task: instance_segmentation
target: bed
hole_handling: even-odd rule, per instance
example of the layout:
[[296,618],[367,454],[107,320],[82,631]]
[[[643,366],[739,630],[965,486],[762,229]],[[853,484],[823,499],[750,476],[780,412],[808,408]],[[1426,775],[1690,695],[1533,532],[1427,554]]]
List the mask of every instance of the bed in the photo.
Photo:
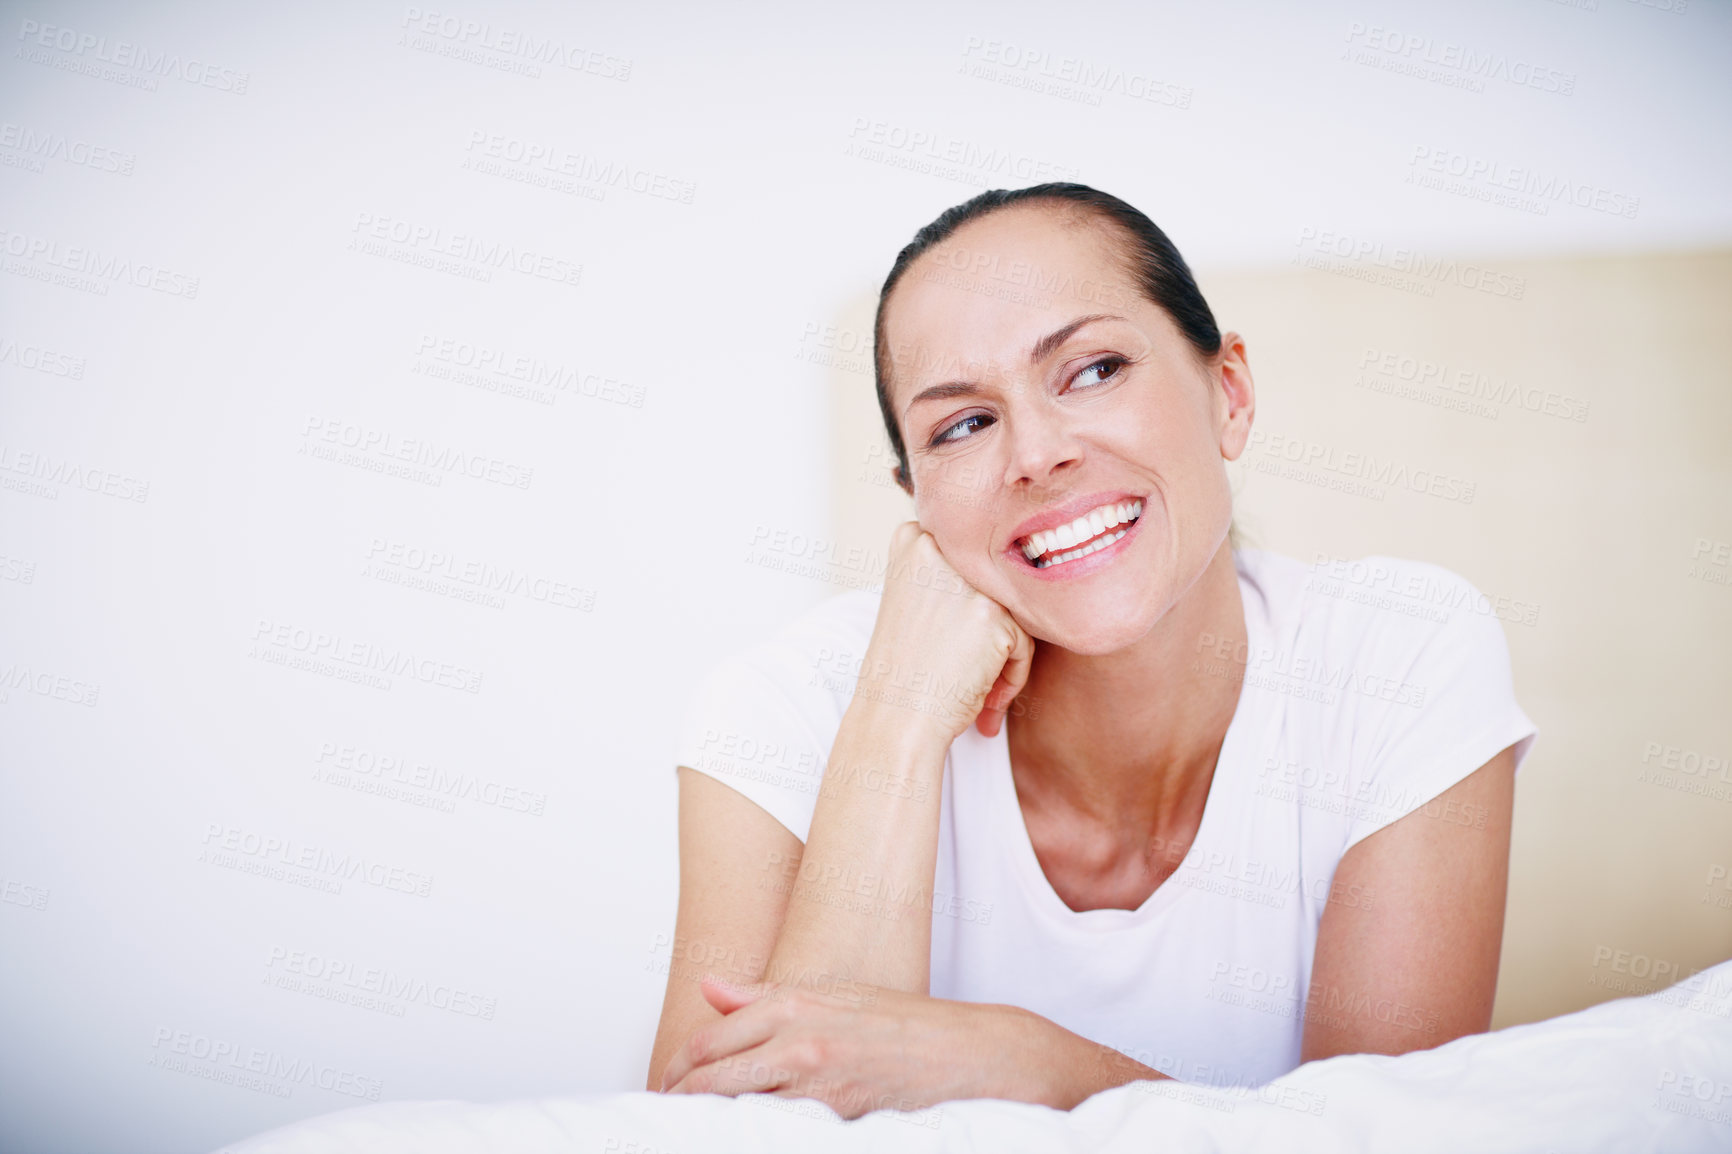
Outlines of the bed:
[[487,1104],[458,1101],[403,1101],[371,1105],[317,1117],[221,1148],[220,1154],[687,1154],[705,1151],[993,1151],[1136,1151],[1140,1154],[1341,1151],[1536,1152],[1732,1152],[1732,960],[1645,996],[1620,999],[1545,1021],[1462,1038],[1437,1048],[1400,1056],[1354,1055],[1313,1062],[1259,1087],[1214,1087],[1165,1081],[1135,1083],[1096,1095],[1070,1112],[995,1100],[951,1102],[913,1113],[879,1112],[848,1123],[817,1102],[758,1095],[733,1098],[635,1093],[593,1094]]

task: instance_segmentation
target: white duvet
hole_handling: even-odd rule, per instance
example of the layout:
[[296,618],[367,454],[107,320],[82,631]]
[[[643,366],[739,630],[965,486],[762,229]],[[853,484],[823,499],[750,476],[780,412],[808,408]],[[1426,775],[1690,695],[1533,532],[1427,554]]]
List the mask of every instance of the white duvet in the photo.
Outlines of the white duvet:
[[1547,1021],[1459,1039],[1438,1048],[1396,1057],[1356,1055],[1309,1063],[1258,1089],[1225,1089],[1163,1081],[1136,1083],[1099,1094],[1070,1112],[989,1099],[946,1103],[915,1115],[881,1112],[847,1123],[816,1102],[755,1095],[740,1098],[614,1093],[489,1104],[448,1101],[392,1102],[328,1114],[222,1148],[221,1154],[693,1154],[710,1151],[866,1152],[1014,1151],[1261,1152],[1351,1151],[1526,1152],[1732,1152],[1732,965],[1731,960],[1645,997],[1622,999]]

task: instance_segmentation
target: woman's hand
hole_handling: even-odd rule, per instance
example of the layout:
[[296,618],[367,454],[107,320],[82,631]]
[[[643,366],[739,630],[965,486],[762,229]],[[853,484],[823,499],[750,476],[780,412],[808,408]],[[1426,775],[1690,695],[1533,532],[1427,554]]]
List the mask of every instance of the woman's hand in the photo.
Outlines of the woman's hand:
[[915,1111],[945,1100],[988,1096],[1047,1102],[1053,1095],[1043,1080],[1056,1069],[1034,1037],[1036,1022],[1063,1034],[1042,1018],[1011,1007],[947,1001],[896,991],[849,985],[833,994],[768,982],[735,987],[708,976],[702,982],[704,997],[725,1017],[693,1034],[667,1065],[662,1088],[671,1093],[766,1094],[822,1100],[847,1119],[880,1109]]
[[1011,703],[1028,680],[1034,641],[1002,606],[967,583],[947,562],[933,537],[914,520],[894,530],[879,611],[855,695],[856,699],[901,704],[930,719],[946,747],[973,722],[984,737],[997,735]]

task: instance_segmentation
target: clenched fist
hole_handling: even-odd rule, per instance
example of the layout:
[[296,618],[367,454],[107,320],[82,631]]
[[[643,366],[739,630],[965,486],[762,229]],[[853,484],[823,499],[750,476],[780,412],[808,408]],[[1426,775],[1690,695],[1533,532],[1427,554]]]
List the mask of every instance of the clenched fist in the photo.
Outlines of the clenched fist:
[[903,706],[917,715],[918,723],[931,725],[946,746],[974,722],[982,736],[996,737],[1011,703],[1026,683],[1033,654],[1033,641],[1001,605],[967,583],[947,562],[932,535],[911,520],[893,531],[880,608],[855,693],[855,699]]

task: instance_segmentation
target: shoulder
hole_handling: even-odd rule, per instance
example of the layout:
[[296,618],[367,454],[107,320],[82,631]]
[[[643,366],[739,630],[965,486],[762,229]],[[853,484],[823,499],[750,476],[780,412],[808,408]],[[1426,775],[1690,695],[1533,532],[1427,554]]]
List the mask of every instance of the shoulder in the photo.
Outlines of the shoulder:
[[1379,555],[1351,559],[1320,558],[1310,588],[1315,597],[1332,601],[1336,612],[1362,637],[1370,659],[1394,662],[1422,660],[1433,676],[1443,677],[1450,667],[1473,658],[1507,665],[1507,645],[1495,604],[1463,575],[1433,562]]
[[1371,671],[1397,672],[1425,652],[1433,659],[1451,652],[1490,649],[1506,653],[1497,604],[1463,575],[1434,562],[1378,554],[1349,558],[1317,553],[1307,561],[1259,550],[1241,550],[1240,570],[1264,596],[1271,633],[1278,647],[1316,659],[1332,659]]
[[793,617],[763,639],[726,658],[711,671],[711,677],[726,677],[744,670],[752,671],[780,690],[791,693],[812,688],[850,696],[876,620],[881,595],[867,591],[850,591],[827,599]]
[[828,599],[800,613],[762,639],[719,660],[705,671],[685,712],[676,747],[676,763],[725,781],[772,814],[804,841],[822,771],[847,708],[876,618],[879,595],[864,591],[852,591]]
[[1306,727],[1320,745],[1311,753],[1340,777],[1346,847],[1424,804],[1513,744],[1518,766],[1534,743],[1537,728],[1516,701],[1501,602],[1487,596],[1466,576],[1433,562],[1382,555],[1347,558],[1317,555],[1308,563],[1286,558],[1270,567],[1286,600],[1275,605],[1287,649],[1275,658],[1288,673],[1293,701],[1303,700],[1319,724]]

